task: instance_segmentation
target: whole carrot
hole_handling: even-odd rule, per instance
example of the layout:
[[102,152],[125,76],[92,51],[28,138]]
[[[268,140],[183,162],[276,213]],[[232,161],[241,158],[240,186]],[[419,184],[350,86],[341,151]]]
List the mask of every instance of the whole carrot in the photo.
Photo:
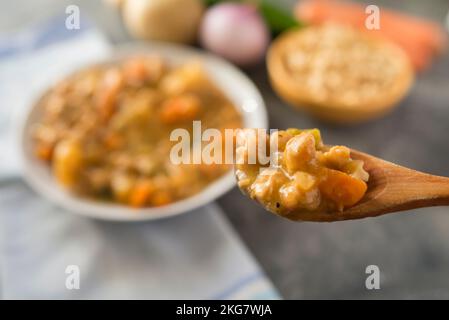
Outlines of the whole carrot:
[[366,28],[365,23],[368,15],[365,11],[365,7],[359,4],[344,1],[328,0],[307,0],[299,2],[295,10],[296,17],[301,20],[313,24],[320,24],[328,21],[348,24],[358,29],[387,39],[394,42],[401,47],[406,52],[414,66],[418,70],[423,70],[428,66],[435,55],[442,52],[445,48],[447,39],[443,29],[437,24],[420,18],[414,17],[388,9],[382,8],[380,12],[380,30],[370,30]]

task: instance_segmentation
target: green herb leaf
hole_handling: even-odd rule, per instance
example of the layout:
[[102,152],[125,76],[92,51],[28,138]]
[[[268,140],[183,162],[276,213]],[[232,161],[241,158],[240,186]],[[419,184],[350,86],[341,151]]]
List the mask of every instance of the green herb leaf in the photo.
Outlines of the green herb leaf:
[[230,2],[237,2],[253,4],[257,6],[259,11],[266,23],[272,34],[276,35],[290,28],[301,27],[304,25],[300,22],[293,16],[290,13],[266,0],[203,0],[206,6],[211,6],[219,3]]
[[225,0],[203,0],[204,4],[207,6],[211,6],[217,4],[221,2],[229,2]]
[[275,34],[278,34],[288,29],[298,27],[304,26],[294,17],[288,12],[272,4],[267,1],[262,0],[259,4],[259,10],[266,22],[271,31]]

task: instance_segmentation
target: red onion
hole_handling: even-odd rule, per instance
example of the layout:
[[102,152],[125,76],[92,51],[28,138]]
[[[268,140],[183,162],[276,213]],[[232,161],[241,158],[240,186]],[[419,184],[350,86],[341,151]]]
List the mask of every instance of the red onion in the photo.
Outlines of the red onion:
[[239,65],[250,65],[259,62],[263,57],[270,40],[269,31],[264,21],[258,12],[256,7],[247,4],[225,3],[216,5],[209,9],[206,13],[203,20],[200,31],[200,40],[203,47]]

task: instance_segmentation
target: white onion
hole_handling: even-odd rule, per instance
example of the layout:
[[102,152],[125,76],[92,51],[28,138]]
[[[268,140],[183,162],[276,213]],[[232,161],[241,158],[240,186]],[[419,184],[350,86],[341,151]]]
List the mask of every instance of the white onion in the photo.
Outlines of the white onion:
[[239,65],[249,65],[257,63],[263,58],[270,39],[268,28],[254,6],[245,4],[226,3],[216,5],[209,9],[204,16],[200,31],[200,40],[203,47]]
[[204,9],[203,1],[197,0],[126,0],[123,5],[123,16],[124,22],[130,34],[137,38],[151,40],[157,40],[184,43],[193,43],[197,38],[198,29]]

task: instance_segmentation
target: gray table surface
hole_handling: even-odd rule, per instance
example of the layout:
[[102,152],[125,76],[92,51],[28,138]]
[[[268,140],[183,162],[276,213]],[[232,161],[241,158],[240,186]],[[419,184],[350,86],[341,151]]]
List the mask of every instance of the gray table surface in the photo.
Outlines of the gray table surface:
[[[329,224],[293,223],[268,214],[233,190],[218,201],[244,241],[284,297],[292,299],[317,298],[449,298],[449,209],[444,207],[421,209],[373,219]],[[272,128],[298,127],[319,127],[325,140],[329,143],[345,144],[397,163],[434,174],[449,176],[449,53],[437,61],[430,70],[420,75],[411,93],[392,114],[382,119],[363,125],[349,127],[338,127],[319,122],[287,106],[271,91],[264,65],[246,71],[261,91],[267,104]],[[16,30],[55,14],[63,14],[67,4],[80,4],[82,14],[87,13],[108,36],[113,43],[128,41],[129,37],[124,29],[117,12],[102,5],[101,1],[21,0],[10,1],[0,0],[0,32]],[[370,1],[376,4],[383,3],[441,21],[449,9],[449,3],[445,0],[435,0],[427,1]],[[372,264],[378,265],[381,272],[381,290],[367,290],[365,286],[365,267]],[[288,6],[296,1],[277,1]]]

